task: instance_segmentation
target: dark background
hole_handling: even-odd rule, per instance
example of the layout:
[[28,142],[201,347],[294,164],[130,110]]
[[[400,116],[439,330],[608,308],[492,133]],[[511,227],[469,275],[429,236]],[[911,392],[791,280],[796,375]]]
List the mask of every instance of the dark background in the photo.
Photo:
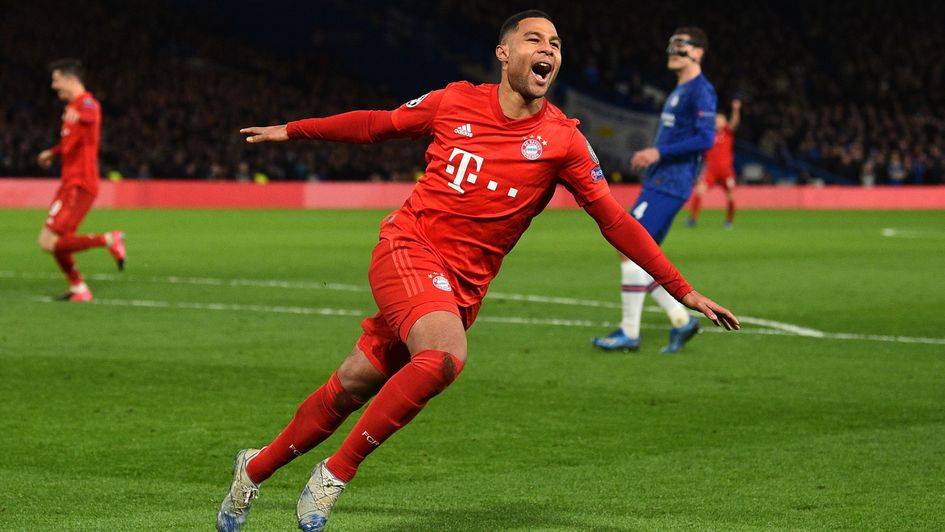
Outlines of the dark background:
[[665,41],[678,25],[700,25],[711,39],[703,69],[719,93],[719,109],[727,112],[732,97],[745,100],[743,126],[738,132],[738,160],[761,160],[767,167],[787,169],[799,183],[815,179],[838,183],[939,184],[945,172],[945,104],[942,20],[945,16],[943,4],[908,2],[787,2],[730,4],[721,8],[706,2],[499,2],[486,0],[319,2],[208,1],[123,2],[107,0],[68,3],[45,0],[18,2],[1,0],[0,11],[0,176],[57,175],[57,169],[43,171],[34,163],[37,153],[57,142],[61,104],[49,87],[48,61],[63,57],[79,57],[87,66],[86,86],[101,100],[104,114],[101,159],[102,174],[138,178],[249,179],[258,172],[274,180],[411,180],[422,170],[424,142],[394,141],[374,147],[329,143],[294,143],[276,146],[248,146],[237,132],[238,128],[359,109],[392,109],[405,101],[457,79],[494,83],[498,78],[493,52],[499,26],[508,15],[529,7],[550,12],[565,45],[560,83],[632,109],[657,113],[660,103],[652,90],[669,91],[676,80],[665,68]]

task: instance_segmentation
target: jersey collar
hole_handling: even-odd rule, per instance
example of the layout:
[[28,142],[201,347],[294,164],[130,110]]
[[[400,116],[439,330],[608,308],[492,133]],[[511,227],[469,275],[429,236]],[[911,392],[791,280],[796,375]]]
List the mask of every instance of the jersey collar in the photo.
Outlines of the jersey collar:
[[504,115],[498,100],[498,84],[494,84],[491,89],[490,102],[493,113],[497,121],[501,124],[517,128],[531,127],[541,121],[550,103],[545,99],[541,109],[535,114],[525,118],[517,119],[511,119]]

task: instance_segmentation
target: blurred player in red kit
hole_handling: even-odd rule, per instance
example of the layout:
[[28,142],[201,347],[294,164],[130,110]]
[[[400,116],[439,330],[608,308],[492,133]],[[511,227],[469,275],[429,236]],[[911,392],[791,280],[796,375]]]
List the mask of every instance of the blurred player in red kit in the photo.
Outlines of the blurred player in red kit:
[[83,66],[76,59],[61,59],[50,64],[51,87],[66,104],[62,119],[60,143],[40,153],[37,160],[40,167],[49,168],[57,156],[61,158],[61,184],[50,207],[48,216],[38,238],[40,248],[53,254],[58,265],[69,281],[69,289],[60,299],[71,301],[91,301],[92,294],[77,268],[72,254],[95,247],[106,247],[116,261],[119,269],[123,269],[126,254],[123,233],[116,231],[99,234],[76,235],[76,232],[92,205],[99,189],[98,157],[101,125],[101,112],[99,103],[85,87],[83,81]]
[[689,226],[696,226],[702,198],[708,188],[718,185],[724,187],[726,199],[726,219],[724,227],[728,230],[732,228],[735,214],[734,189],[736,183],[734,165],[734,134],[740,123],[740,115],[742,102],[738,99],[734,99],[731,104],[731,110],[730,119],[720,112],[716,116],[716,131],[714,145],[705,152],[705,162],[704,169],[695,187],[690,209]]
[[593,150],[572,120],[544,98],[560,68],[562,43],[547,13],[532,10],[513,15],[502,25],[495,54],[503,69],[499,84],[452,83],[417,98],[392,111],[356,111],[273,126],[242,129],[249,143],[276,142],[302,138],[370,144],[397,137],[433,136],[426,153],[427,169],[402,207],[381,220],[380,239],[373,251],[368,277],[379,311],[362,322],[363,334],[329,380],[305,400],[284,430],[264,449],[244,449],[236,455],[233,481],[217,516],[217,530],[240,531],[260,485],[280,467],[307,452],[331,435],[350,414],[374,397],[337,451],[315,467],[296,504],[299,527],[306,532],[322,530],[336,501],[367,456],[419,413],[429,400],[450,386],[467,362],[466,329],[473,324],[483,298],[502,261],[537,214],[544,209],[559,183],[566,187],[593,218],[611,244],[647,269],[672,295],[726,329],[738,329],[738,321],[732,313],[692,289],[641,226],[613,198]]

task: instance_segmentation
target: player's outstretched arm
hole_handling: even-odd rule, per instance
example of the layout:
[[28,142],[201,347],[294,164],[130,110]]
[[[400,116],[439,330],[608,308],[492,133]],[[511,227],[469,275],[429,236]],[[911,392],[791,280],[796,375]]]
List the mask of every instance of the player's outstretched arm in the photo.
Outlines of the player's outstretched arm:
[[246,142],[251,143],[276,142],[281,142],[289,140],[286,123],[281,125],[267,126],[255,126],[241,129],[240,133],[246,135]]
[[391,111],[359,110],[321,118],[310,118],[291,122],[282,125],[244,128],[239,131],[247,137],[247,143],[273,142],[280,142],[292,139],[306,139],[365,144],[381,142],[393,138],[413,136],[413,132],[400,130],[394,126]]
[[741,327],[738,320],[729,310],[694,290],[692,290],[681,299],[681,303],[691,309],[702,313],[711,321],[727,330],[737,330]]

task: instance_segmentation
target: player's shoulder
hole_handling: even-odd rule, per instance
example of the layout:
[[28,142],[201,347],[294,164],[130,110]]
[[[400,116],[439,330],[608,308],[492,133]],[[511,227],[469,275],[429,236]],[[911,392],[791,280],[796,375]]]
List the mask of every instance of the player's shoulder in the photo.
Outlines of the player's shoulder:
[[579,119],[570,118],[558,107],[546,99],[545,104],[547,107],[544,114],[544,120],[547,121],[553,122],[563,127],[575,130],[580,123]]
[[712,84],[704,74],[700,74],[694,81],[697,81],[697,86],[702,93],[714,97],[716,96],[716,92]]
[[91,92],[85,92],[76,99],[77,106],[90,109],[98,108],[101,104],[99,102]]
[[474,84],[468,81],[455,81],[446,85],[443,90],[443,97],[452,100],[457,100],[463,102],[469,102],[483,99],[488,100],[495,88],[495,84]]

